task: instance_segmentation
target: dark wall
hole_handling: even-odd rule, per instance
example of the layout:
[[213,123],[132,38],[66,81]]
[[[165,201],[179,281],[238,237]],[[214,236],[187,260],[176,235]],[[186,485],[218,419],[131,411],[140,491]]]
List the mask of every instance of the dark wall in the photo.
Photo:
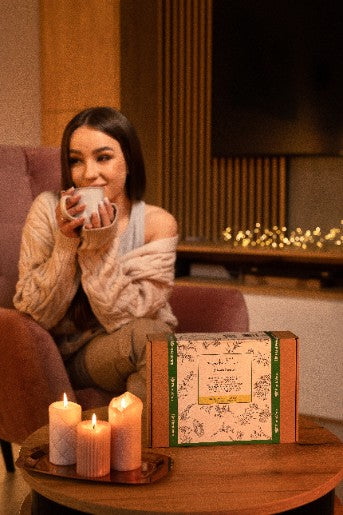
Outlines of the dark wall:
[[341,0],[213,0],[213,50],[212,153],[216,156],[235,154],[339,154],[343,149],[343,13]]

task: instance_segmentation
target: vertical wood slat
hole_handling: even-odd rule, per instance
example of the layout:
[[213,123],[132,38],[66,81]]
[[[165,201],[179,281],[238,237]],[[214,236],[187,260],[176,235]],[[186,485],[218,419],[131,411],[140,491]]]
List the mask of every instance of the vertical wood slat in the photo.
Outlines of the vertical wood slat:
[[186,1],[185,39],[185,68],[184,79],[185,87],[184,132],[184,146],[185,157],[184,164],[185,186],[184,198],[185,208],[185,217],[183,223],[179,223],[181,230],[183,229],[182,237],[193,233],[193,228],[192,217],[189,216],[190,209],[187,203],[190,200],[191,196],[193,182],[191,173],[190,173],[192,161],[191,156],[191,110],[189,107],[191,103],[192,94],[191,81],[192,74],[191,70],[192,54],[191,48],[192,48],[191,40],[192,32],[192,24],[191,3]]
[[160,149],[161,161],[161,198],[163,206],[174,214],[179,225],[181,239],[206,239],[214,242],[221,239],[223,230],[229,225],[234,231],[252,229],[258,221],[262,227],[282,226],[286,224],[286,159],[282,157],[249,157],[211,158],[211,90],[212,0],[162,0],[158,3],[160,27],[159,34],[160,58],[159,67],[161,72],[160,85],[160,119],[161,134]]
[[278,202],[276,202],[278,194],[278,182],[279,184],[278,175],[278,161],[276,157],[273,157],[271,161],[271,218],[271,222],[272,226],[277,225],[276,221],[278,220],[278,208],[279,210]]
[[233,191],[233,212],[234,228],[241,228],[240,204],[239,206],[240,200],[240,160],[238,157],[234,159],[233,167],[234,171],[233,180],[234,184]]
[[[226,184],[225,194],[227,199],[226,204],[226,219],[224,225],[218,225],[218,232],[210,234],[212,241],[219,240],[221,231],[230,226],[233,231],[253,229],[256,223],[260,223],[262,228],[272,229],[273,226],[281,227],[286,225],[286,158],[281,156],[270,158],[256,158],[236,157],[213,159],[212,169],[213,173],[213,179],[218,181],[219,186]],[[222,205],[219,192],[218,197],[219,206]],[[217,209],[214,215],[221,217]],[[226,180],[217,175],[226,175]]]
[[255,194],[257,179],[257,170],[253,159],[251,157],[249,160],[249,190],[248,211],[249,209],[248,218],[248,227],[252,227],[256,224],[257,220],[256,215],[256,211],[257,211],[255,203]]
[[178,184],[176,204],[177,203],[176,209],[180,214],[180,216],[184,221],[187,216],[186,206],[184,202],[179,203],[179,199],[183,197],[185,188],[184,159],[185,150],[184,143],[184,132],[179,129],[180,125],[182,124],[185,117],[185,78],[184,74],[185,66],[185,30],[184,26],[185,22],[185,7],[182,2],[179,9],[178,32],[178,76],[181,83],[182,81],[182,86],[178,91],[179,115],[178,113],[178,140],[177,154],[178,158],[177,171]]
[[231,158],[228,162],[224,157],[222,160],[222,165],[223,173],[227,172],[226,173],[227,177],[227,191],[228,207],[227,211],[228,217],[228,225],[233,228],[234,222],[234,207],[233,196],[231,192],[233,192],[233,188],[234,180],[233,182],[234,174],[233,160]]
[[[161,195],[162,197],[162,204],[166,206],[170,209],[170,205],[169,201],[170,195],[170,188],[169,181],[166,181],[166,177],[170,176],[170,148],[171,144],[170,125],[169,114],[170,116],[170,106],[171,102],[170,97],[170,85],[171,81],[170,74],[170,39],[171,35],[170,24],[170,12],[168,0],[165,1],[165,9],[160,9],[161,15],[160,19],[162,24],[160,34],[160,38],[159,43],[162,48],[160,65],[162,81],[161,107],[162,115],[161,153],[162,187]],[[170,142],[169,145],[165,145],[165,141]]]
[[286,208],[287,204],[286,189],[286,178],[287,180],[286,172],[287,174],[286,165],[286,158],[284,157],[279,160],[279,171],[278,175],[279,181],[279,200],[280,198],[279,207],[279,214],[278,212],[279,220],[279,225],[281,228],[286,226],[287,220],[287,212]]
[[263,197],[263,163],[262,158],[258,158],[256,165],[256,198],[256,222],[262,224],[263,224],[263,204],[264,206]]
[[193,237],[197,237],[198,233],[199,221],[197,217],[199,197],[198,196],[199,187],[198,183],[199,169],[199,155],[195,150],[200,143],[198,140],[198,114],[197,103],[198,91],[197,93],[198,83],[197,77],[198,71],[198,61],[197,57],[198,47],[198,42],[197,37],[199,29],[198,24],[198,7],[195,1],[190,0],[192,7],[193,33],[191,50],[192,54],[191,70],[192,72],[192,101],[191,106],[192,120],[192,124],[190,129],[192,134],[191,146],[192,166],[190,172],[192,176],[192,186],[191,209],[193,223],[192,226],[193,231],[192,232]]
[[240,200],[239,205],[240,211],[241,227],[248,227],[248,200],[249,202],[248,195],[248,180],[247,173],[248,175],[247,162],[247,158],[242,158],[241,162],[240,179],[240,186],[241,184],[240,193]]
[[217,218],[216,216],[214,227],[212,234],[221,234],[224,226],[226,228],[228,219],[227,216],[228,209],[227,202],[228,197],[227,194],[227,176],[225,173],[225,169],[224,167],[225,163],[224,159],[219,159],[218,174],[219,174],[218,181],[218,197],[219,195]]
[[160,28],[159,35],[159,44],[164,50],[159,53],[161,61],[159,66],[163,77],[160,82],[161,91],[161,150],[161,203],[177,217],[182,237],[188,236],[192,238],[210,237],[213,230],[210,217],[199,216],[199,213],[207,212],[212,201],[208,191],[210,172],[210,133],[209,107],[211,91],[209,87],[210,55],[211,17],[212,5],[211,0],[164,0],[158,3]]
[[264,215],[265,221],[264,225],[269,229],[272,225],[272,202],[270,202],[271,198],[272,188],[272,177],[271,158],[267,156],[264,160],[265,163],[264,168],[264,205]]
[[[199,115],[198,119],[199,135],[199,142],[203,149],[199,154],[199,170],[201,179],[199,191],[199,204],[203,204],[206,213],[210,213],[209,202],[212,203],[208,195],[208,184],[207,180],[210,171],[207,167],[206,144],[207,137],[206,132],[206,115],[207,113],[206,108],[208,99],[206,93],[208,94],[206,76],[207,52],[209,40],[209,35],[205,33],[208,29],[207,22],[207,12],[211,11],[208,7],[206,1],[201,1],[199,7],[199,20],[198,43],[199,50],[198,55],[199,64],[198,85],[198,109]],[[212,217],[199,217],[202,223],[199,228],[200,234],[204,234],[206,239],[210,239],[211,232]]]
[[[204,42],[206,39],[206,45],[204,48],[204,56],[205,70],[204,85],[205,89],[204,100],[204,125],[205,129],[204,138],[204,146],[205,164],[204,169],[206,176],[206,189],[205,193],[206,213],[211,212],[211,206],[213,206],[213,200],[214,198],[211,192],[211,183],[212,179],[210,171],[211,169],[211,135],[212,95],[212,0],[206,0],[206,12],[204,13],[205,25],[205,29]],[[222,218],[224,214],[223,209],[219,211],[219,216],[216,223],[220,222],[220,215]],[[207,234],[207,238],[211,241],[211,234]],[[214,233],[214,234],[218,234],[218,229]],[[222,206],[224,207],[224,202],[222,202]]]
[[206,213],[211,213],[211,217],[208,221],[207,225],[209,229],[209,233],[212,234],[217,232],[217,225],[221,210],[223,209],[222,202],[222,198],[220,194],[220,188],[222,180],[222,176],[220,168],[220,160],[216,160],[213,164],[211,176],[212,180],[211,188],[212,198],[217,200],[215,203],[214,201],[211,210],[206,209]]
[[171,150],[172,150],[170,158],[170,205],[172,212],[176,212],[177,192],[178,166],[177,156],[178,157],[177,147],[178,141],[178,117],[179,113],[178,94],[178,48],[179,44],[178,37],[178,10],[172,9],[171,14],[170,36],[171,44],[170,66],[171,74],[171,102],[170,106],[171,114]]
[[[164,128],[164,119],[165,121],[163,98],[164,98],[165,82],[164,65],[163,67],[164,59],[164,30],[163,32],[164,22],[163,11],[161,8],[157,8],[156,12],[157,20],[157,65],[158,69],[157,76],[157,105],[159,106],[157,110],[157,130],[161,137],[156,139],[157,147],[156,151],[157,157],[157,170],[163,171],[164,167],[164,158],[163,154],[164,150],[163,146]],[[161,173],[157,173],[157,203],[164,205],[164,200],[163,196],[164,190],[164,179]]]

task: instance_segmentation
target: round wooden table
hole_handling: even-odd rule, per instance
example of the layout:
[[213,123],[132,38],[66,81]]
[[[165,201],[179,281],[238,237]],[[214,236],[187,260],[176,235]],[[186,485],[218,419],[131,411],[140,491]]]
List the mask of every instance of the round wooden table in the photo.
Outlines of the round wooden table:
[[[125,485],[107,484],[54,477],[22,470],[23,475],[33,492],[32,513],[76,513],[83,512],[95,514],[167,514],[171,513],[252,515],[281,513],[310,503],[310,510],[302,513],[333,513],[334,489],[343,477],[343,445],[338,438],[306,417],[300,417],[300,441],[296,444],[260,444],[181,448],[154,449],[154,451],[170,456],[174,461],[174,468],[167,476],[155,483],[143,485]],[[24,443],[25,447],[34,447],[48,442],[48,427],[45,426],[31,435]],[[105,410],[99,409],[97,417],[106,418]],[[298,508],[294,513],[301,513]]]

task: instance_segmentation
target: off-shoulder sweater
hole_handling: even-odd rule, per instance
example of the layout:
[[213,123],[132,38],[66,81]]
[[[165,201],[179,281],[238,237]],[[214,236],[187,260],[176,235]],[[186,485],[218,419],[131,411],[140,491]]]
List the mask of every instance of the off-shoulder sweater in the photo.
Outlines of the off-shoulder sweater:
[[55,210],[59,196],[52,192],[43,192],[35,199],[31,207],[23,230],[19,263],[19,277],[14,298],[14,304],[17,309],[28,314],[46,329],[50,330],[59,324],[65,316],[81,281],[95,316],[105,331],[110,333],[136,318],[145,317],[160,319],[173,328],[177,322],[171,310],[168,299],[173,287],[177,237],[156,240],[137,248],[122,256],[118,254],[119,238],[117,231],[117,219],[109,226],[98,229],[82,230],[79,238],[67,238],[59,229],[56,221]]

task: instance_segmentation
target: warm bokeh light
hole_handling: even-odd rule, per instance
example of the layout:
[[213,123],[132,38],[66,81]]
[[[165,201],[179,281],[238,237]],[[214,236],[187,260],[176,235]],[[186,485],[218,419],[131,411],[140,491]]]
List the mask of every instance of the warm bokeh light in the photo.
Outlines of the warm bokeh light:
[[273,226],[272,229],[266,228],[262,229],[261,224],[257,222],[252,230],[239,230],[234,234],[231,227],[227,227],[223,233],[224,240],[228,242],[235,247],[240,246],[246,248],[256,248],[265,249],[269,248],[276,249],[319,250],[342,250],[343,246],[343,220],[340,220],[340,226],[330,229],[327,234],[323,234],[319,226],[313,230],[305,229],[298,227],[290,232],[289,235],[286,227]]

